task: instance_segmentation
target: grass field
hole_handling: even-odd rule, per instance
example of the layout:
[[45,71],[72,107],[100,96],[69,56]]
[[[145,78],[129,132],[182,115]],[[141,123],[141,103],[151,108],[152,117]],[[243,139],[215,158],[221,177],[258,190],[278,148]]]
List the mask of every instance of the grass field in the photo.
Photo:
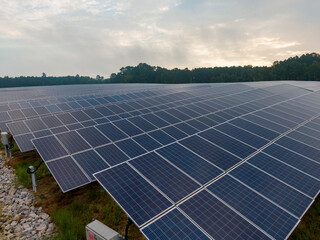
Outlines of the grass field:
[[[44,163],[42,164],[37,171],[38,187],[38,191],[35,195],[36,199],[36,206],[40,207],[51,216],[58,228],[57,230],[58,234],[54,239],[61,240],[85,239],[85,225],[91,222],[93,218],[98,220],[124,235],[127,219],[126,215],[109,194],[103,191],[98,183],[93,183],[63,194]],[[320,199],[318,197],[295,230],[290,236],[289,240],[320,240]],[[18,150],[14,154],[15,158],[8,163],[15,168],[17,177],[17,185],[21,184],[30,189],[32,188],[31,183],[31,176],[25,171],[30,164],[36,166],[42,161],[36,151],[29,152],[21,154]],[[133,224],[129,230],[129,239],[136,239],[138,240],[145,239],[137,227]]]

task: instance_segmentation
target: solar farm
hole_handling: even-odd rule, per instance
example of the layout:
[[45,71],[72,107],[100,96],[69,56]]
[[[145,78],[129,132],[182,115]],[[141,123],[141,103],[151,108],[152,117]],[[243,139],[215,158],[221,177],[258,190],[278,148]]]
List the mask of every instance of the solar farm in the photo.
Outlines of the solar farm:
[[318,195],[320,188],[320,90],[320,85],[314,84],[304,88],[302,83],[272,82],[259,84],[241,83],[163,85],[151,84],[116,84],[18,88],[0,89],[0,128],[2,132],[10,132],[21,152],[37,150],[63,193],[97,181],[125,212],[147,239],[287,239],[299,223]]

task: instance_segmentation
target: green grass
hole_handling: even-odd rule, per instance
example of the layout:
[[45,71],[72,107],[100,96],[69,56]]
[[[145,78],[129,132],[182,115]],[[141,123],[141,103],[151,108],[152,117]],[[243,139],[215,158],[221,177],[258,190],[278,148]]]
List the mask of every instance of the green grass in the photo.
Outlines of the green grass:
[[50,213],[51,216],[58,228],[58,234],[54,238],[54,240],[85,239],[85,226],[92,221],[92,218],[95,217],[106,225],[116,230],[119,228],[119,225],[124,216],[122,211],[120,207],[116,204],[106,192],[101,192],[96,188],[87,189],[89,190],[86,195],[80,199],[74,199],[72,203],[63,209],[59,207],[54,208]]
[[[33,165],[35,169],[42,161],[41,159],[30,159],[27,161],[21,161],[15,164],[14,165],[15,173],[17,177],[16,180],[15,185],[17,186],[22,185],[25,187],[30,188],[32,185],[32,181],[31,174],[27,174],[27,170],[30,165]],[[50,175],[50,172],[44,163],[43,162],[36,172],[36,176],[38,180],[46,176]]]

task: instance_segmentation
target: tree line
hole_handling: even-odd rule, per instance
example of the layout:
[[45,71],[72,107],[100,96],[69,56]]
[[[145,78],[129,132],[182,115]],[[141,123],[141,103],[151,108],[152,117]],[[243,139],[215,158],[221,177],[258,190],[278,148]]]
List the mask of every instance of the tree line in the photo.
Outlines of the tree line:
[[207,68],[197,68],[190,70],[188,68],[182,69],[175,68],[169,69],[157,66],[151,66],[145,63],[141,63],[136,66],[130,66],[122,67],[118,73],[113,73],[106,79],[98,74],[95,79],[87,76],[65,76],[59,77],[47,76],[44,72],[41,77],[26,77],[24,76],[11,78],[7,77],[0,78],[0,87],[40,86],[55,85],[80,84],[122,83],[207,83],[230,82],[272,81],[275,80],[297,80],[320,81],[320,55],[316,53],[311,53],[289,58],[283,61],[275,61],[270,67],[264,66],[260,66],[254,67],[250,65],[246,66],[219,67]]

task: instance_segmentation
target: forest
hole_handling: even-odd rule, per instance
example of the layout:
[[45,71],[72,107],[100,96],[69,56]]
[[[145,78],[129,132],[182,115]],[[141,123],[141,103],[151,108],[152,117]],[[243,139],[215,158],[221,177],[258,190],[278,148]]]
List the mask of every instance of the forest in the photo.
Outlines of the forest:
[[282,61],[276,61],[270,66],[239,66],[225,67],[197,68],[190,70],[188,68],[182,69],[175,68],[169,69],[157,66],[151,66],[145,63],[141,63],[136,66],[130,66],[122,67],[118,73],[112,73],[108,79],[98,75],[94,78],[86,76],[60,76],[62,77],[47,76],[44,72],[41,77],[26,76],[14,77],[7,77],[0,78],[0,87],[42,86],[55,85],[86,84],[119,83],[207,83],[230,82],[242,82],[263,81],[286,80],[320,81],[320,54],[316,53],[310,53],[299,56],[292,57]]

